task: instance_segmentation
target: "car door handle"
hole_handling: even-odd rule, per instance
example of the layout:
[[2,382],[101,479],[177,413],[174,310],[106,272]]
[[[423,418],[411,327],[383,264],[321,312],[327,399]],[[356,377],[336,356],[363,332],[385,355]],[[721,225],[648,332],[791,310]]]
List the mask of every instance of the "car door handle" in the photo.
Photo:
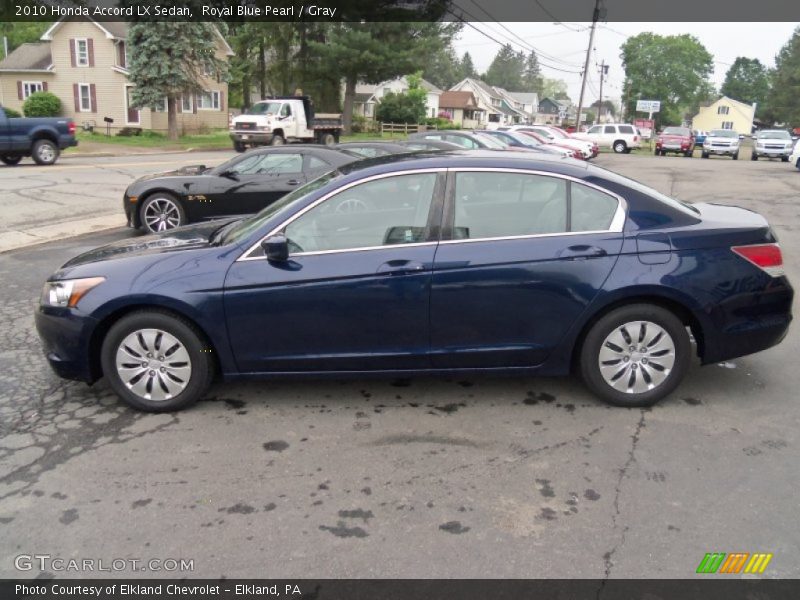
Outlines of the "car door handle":
[[294,186],[300,184],[300,181],[296,179],[291,179],[286,182],[288,186],[289,185]]
[[606,250],[600,247],[588,245],[574,245],[567,248],[561,252],[561,257],[566,258],[585,258],[606,256],[607,254]]
[[393,260],[382,264],[378,267],[377,274],[400,275],[418,273],[424,271],[425,267],[421,262],[406,260]]

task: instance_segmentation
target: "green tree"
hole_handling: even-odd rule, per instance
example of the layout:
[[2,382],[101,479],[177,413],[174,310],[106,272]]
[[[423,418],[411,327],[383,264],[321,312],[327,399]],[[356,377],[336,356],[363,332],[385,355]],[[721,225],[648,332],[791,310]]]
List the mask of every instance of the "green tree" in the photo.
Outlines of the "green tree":
[[62,105],[59,98],[50,92],[35,92],[26,99],[23,105],[23,112],[26,117],[55,117],[61,115]]
[[539,94],[540,100],[544,98],[549,98],[557,100],[569,100],[569,97],[567,93],[568,88],[567,83],[562,80],[543,77],[542,80],[541,90]]
[[515,91],[522,89],[522,76],[526,60],[523,53],[514,51],[510,44],[506,44],[496,55],[485,74],[484,79],[489,85],[496,86]]
[[461,60],[460,65],[460,77],[459,81],[465,78],[473,78],[477,77],[477,72],[474,66],[470,53],[466,51]]
[[331,24],[326,32],[324,41],[309,42],[311,49],[319,59],[319,67],[344,79],[345,89],[342,117],[344,133],[348,134],[351,130],[356,84],[360,81],[373,84],[414,71],[434,53],[448,43],[459,26],[434,21],[430,22],[346,22]]
[[463,78],[460,62],[452,46],[448,44],[437,52],[433,54],[427,62],[424,71],[424,76],[426,80],[444,90],[448,89]]
[[36,42],[52,23],[47,22],[43,23],[39,22],[0,22],[0,38],[5,37],[7,41],[9,53],[24,43]]
[[744,57],[737,57],[727,73],[724,81],[720,90],[721,94],[744,103],[750,104],[757,103],[757,112],[764,108],[764,104],[769,93],[770,86],[769,71],[758,59],[751,59]]
[[132,23],[128,33],[128,42],[130,50],[129,79],[135,86],[132,90],[132,105],[139,107],[151,107],[162,106],[166,97],[168,112],[168,139],[174,140],[178,139],[177,114],[177,102],[182,94],[202,92],[202,79],[205,72],[213,72],[220,78],[227,77],[226,63],[216,58],[218,36],[211,23],[186,21],[163,22],[149,21]]
[[543,81],[539,64],[535,51],[531,50],[526,59],[524,69],[522,75],[522,81],[523,91],[530,92],[539,92],[542,87]]
[[685,113],[708,88],[708,79],[713,67],[713,57],[696,38],[688,34],[664,36],[646,32],[629,38],[623,45],[621,57],[625,71],[623,94],[626,115],[635,115],[636,99],[649,99],[661,101],[661,111],[656,116],[659,124],[680,123]]
[[776,58],[776,66],[773,73],[771,88],[767,102],[771,117],[776,122],[780,122],[792,127],[800,127],[800,26],[794,32],[792,36],[781,49]]
[[426,114],[426,92],[421,86],[421,77],[419,73],[406,77],[410,88],[404,93],[399,94],[391,92],[383,96],[376,112],[377,119],[382,122],[399,123],[420,123],[424,121]]

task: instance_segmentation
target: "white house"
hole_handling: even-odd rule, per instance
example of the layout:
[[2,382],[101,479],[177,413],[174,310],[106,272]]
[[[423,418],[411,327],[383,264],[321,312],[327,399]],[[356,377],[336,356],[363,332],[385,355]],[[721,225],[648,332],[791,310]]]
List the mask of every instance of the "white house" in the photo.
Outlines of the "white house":
[[479,127],[495,128],[500,126],[524,123],[532,121],[533,110],[529,113],[523,110],[523,102],[515,98],[512,94],[501,88],[491,86],[478,79],[466,78],[451,87],[450,91],[462,91],[471,92],[475,97],[478,103],[478,107],[486,121],[479,123]]
[[[377,105],[383,96],[391,92],[399,94],[407,92],[410,87],[406,75],[394,79],[385,81],[375,85],[360,83],[356,85],[356,96],[354,104],[354,114],[369,118],[374,118]],[[426,118],[437,118],[439,111],[439,99],[443,91],[422,78],[421,86],[426,92]]]

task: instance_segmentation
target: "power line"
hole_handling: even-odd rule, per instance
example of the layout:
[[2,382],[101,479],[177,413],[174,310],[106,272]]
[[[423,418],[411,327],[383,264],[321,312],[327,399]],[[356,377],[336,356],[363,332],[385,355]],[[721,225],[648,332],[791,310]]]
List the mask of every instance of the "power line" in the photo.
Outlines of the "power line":
[[550,17],[552,18],[555,23],[564,26],[564,27],[573,31],[581,31],[586,29],[580,29],[573,29],[558,19],[538,0],[534,0],[537,5]]

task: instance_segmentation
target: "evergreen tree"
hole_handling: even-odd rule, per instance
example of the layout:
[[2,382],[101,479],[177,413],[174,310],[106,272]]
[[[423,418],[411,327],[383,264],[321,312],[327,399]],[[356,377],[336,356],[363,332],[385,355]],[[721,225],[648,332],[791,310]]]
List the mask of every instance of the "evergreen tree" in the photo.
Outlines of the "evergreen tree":
[[493,60],[484,76],[485,81],[490,85],[504,88],[508,90],[520,90],[522,87],[522,75],[525,64],[525,56],[521,53],[515,52],[510,44],[506,44],[497,54]]
[[771,119],[783,123],[793,128],[800,127],[800,86],[800,26],[794,32],[792,37],[782,48],[776,58],[776,66],[773,73],[771,90],[768,95],[768,106]]
[[532,49],[525,60],[525,65],[522,77],[522,91],[531,92],[540,92],[543,82],[540,68],[537,56]]
[[477,73],[473,62],[470,53],[466,51],[461,60],[460,65],[460,80],[466,78],[477,78]]

